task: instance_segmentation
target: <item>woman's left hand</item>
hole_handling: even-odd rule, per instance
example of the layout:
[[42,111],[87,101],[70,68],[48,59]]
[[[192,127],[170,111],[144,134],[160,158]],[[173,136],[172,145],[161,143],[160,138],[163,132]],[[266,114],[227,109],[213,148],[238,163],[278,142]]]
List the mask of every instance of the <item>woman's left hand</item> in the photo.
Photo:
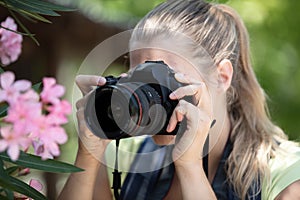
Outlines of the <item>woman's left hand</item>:
[[[185,117],[187,121],[187,127],[185,131],[179,140],[175,144],[173,152],[173,160],[176,165],[183,165],[197,163],[197,164],[202,163],[203,149],[210,127],[213,120],[212,115],[213,111],[211,99],[208,89],[205,83],[201,81],[192,78],[186,75],[180,73],[176,73],[175,78],[180,82],[187,85],[179,88],[170,94],[170,99],[178,99],[180,100],[176,108],[175,108],[169,121],[169,125],[166,131],[170,132],[174,130],[178,122],[181,122]],[[182,98],[188,96],[193,96],[193,102],[188,102]]]

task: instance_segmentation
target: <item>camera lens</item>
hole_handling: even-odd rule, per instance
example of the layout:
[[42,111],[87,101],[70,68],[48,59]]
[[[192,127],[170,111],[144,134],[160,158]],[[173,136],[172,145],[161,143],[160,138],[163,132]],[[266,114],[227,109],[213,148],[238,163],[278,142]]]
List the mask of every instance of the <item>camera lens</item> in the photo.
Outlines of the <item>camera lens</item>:
[[87,103],[86,110],[87,123],[92,132],[98,136],[103,138],[114,139],[149,134],[155,134],[163,128],[166,120],[166,115],[161,103],[160,97],[154,88],[144,83],[134,82],[125,83],[114,85],[107,85],[96,89]]

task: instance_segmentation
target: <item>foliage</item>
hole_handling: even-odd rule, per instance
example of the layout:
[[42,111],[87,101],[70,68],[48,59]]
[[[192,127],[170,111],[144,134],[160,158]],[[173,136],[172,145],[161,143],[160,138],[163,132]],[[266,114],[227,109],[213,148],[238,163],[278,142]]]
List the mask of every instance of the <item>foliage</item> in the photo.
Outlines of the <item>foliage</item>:
[[299,34],[300,30],[299,25],[300,13],[298,12],[300,5],[300,1],[286,1],[274,0],[264,1],[256,0],[246,1],[230,0],[230,5],[237,9],[246,23],[250,34],[252,53],[252,57],[256,73],[261,84],[269,97],[269,104],[271,115],[274,121],[288,134],[291,139],[300,140],[300,129],[299,125],[300,117],[300,89],[300,70],[299,66],[300,56],[300,41]]
[[[38,191],[42,189],[41,183],[37,180],[33,179],[28,184],[19,179],[20,176],[28,175],[32,169],[55,173],[65,173],[78,172],[82,170],[72,165],[49,158],[60,155],[59,144],[67,142],[67,136],[62,125],[68,122],[66,115],[71,112],[71,105],[66,101],[61,99],[65,92],[64,87],[57,84],[55,79],[47,77],[43,78],[43,82],[33,85],[27,80],[19,80],[15,81],[15,76],[13,72],[6,71],[0,67],[0,199],[23,199],[27,198],[34,199],[47,199],[44,195]],[[51,22],[41,15],[59,16],[55,11],[69,11],[70,9],[40,0],[0,0],[0,6],[6,7],[25,33],[17,32],[17,26],[12,18],[8,17],[0,26],[0,64],[4,66],[16,61],[21,52],[22,42],[22,35],[28,36],[37,42],[34,37],[29,31],[21,22],[15,14],[17,13],[26,18],[32,20],[37,20],[49,23]],[[33,149],[35,155],[30,154],[31,149]]]
[[[17,32],[19,33],[30,37],[38,44],[39,44],[32,33],[27,29],[19,19],[15,13],[17,13],[21,16],[29,20],[34,22],[36,21],[40,21],[48,23],[52,23],[42,15],[53,16],[60,16],[56,11],[70,11],[75,10],[69,8],[48,2],[41,0],[0,0],[0,6],[6,7],[12,16],[13,17],[24,32],[25,33]],[[0,28],[4,28],[1,25]]]
[[[81,169],[66,163],[61,162],[51,159],[45,160],[53,155],[59,156],[58,144],[66,142],[67,137],[64,131],[60,125],[67,122],[65,115],[70,112],[69,106],[66,101],[60,101],[59,99],[64,92],[62,86],[56,85],[53,78],[45,78],[43,81],[43,88],[41,91],[41,97],[32,89],[30,89],[31,83],[26,80],[19,80],[14,83],[14,76],[12,72],[4,72],[1,68],[0,80],[1,84],[0,91],[0,102],[2,105],[0,108],[1,117],[0,138],[0,197],[3,198],[5,194],[7,199],[14,199],[14,191],[35,199],[46,199],[43,194],[37,191],[32,187],[15,177],[14,171],[18,171],[20,176],[22,170],[27,169],[35,169],[47,172],[60,173],[68,173],[81,171]],[[43,158],[23,152],[28,150],[30,144],[32,144],[36,155],[40,155]],[[32,87],[39,92],[41,84],[37,84]],[[38,121],[43,118],[46,119],[39,124]],[[40,104],[40,100],[45,102]],[[60,103],[64,103],[62,108]],[[50,126],[45,125],[50,122]],[[24,150],[20,151],[21,147]],[[42,114],[42,107],[44,111]]]
[[146,0],[89,0],[85,1],[79,0],[53,0],[66,5],[72,5],[79,9],[95,21],[112,24],[126,28],[130,27],[136,23],[141,17],[155,6],[162,2],[162,0],[150,0],[152,1]]

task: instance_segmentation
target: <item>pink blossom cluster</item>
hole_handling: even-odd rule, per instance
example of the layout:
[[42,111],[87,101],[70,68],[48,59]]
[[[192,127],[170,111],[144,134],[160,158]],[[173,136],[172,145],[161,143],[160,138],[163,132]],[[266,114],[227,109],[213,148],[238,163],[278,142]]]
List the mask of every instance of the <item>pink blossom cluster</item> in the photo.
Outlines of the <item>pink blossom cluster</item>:
[[[21,48],[22,46],[21,44],[23,39],[21,35],[17,33],[10,31],[11,30],[16,31],[17,30],[17,26],[12,18],[8,17],[7,18],[7,19],[1,23],[1,27],[4,27],[8,29],[1,28],[0,29],[0,58],[1,62],[3,65],[7,65],[17,60],[21,52]],[[10,30],[6,30],[9,29],[11,29]]]
[[67,140],[67,135],[62,125],[68,123],[67,115],[71,113],[71,104],[65,100],[61,100],[61,98],[64,94],[65,90],[63,86],[56,84],[56,80],[53,78],[43,78],[43,87],[40,95],[31,88],[31,82],[24,80],[19,80],[15,81],[15,77],[14,73],[8,71],[1,74],[0,77],[0,104],[8,104],[7,115],[2,119],[3,123],[0,128],[0,152],[6,151],[12,160],[17,160],[19,156],[20,150],[27,150],[32,144],[35,154],[40,156],[44,159],[51,158],[60,154],[59,145],[65,143]]

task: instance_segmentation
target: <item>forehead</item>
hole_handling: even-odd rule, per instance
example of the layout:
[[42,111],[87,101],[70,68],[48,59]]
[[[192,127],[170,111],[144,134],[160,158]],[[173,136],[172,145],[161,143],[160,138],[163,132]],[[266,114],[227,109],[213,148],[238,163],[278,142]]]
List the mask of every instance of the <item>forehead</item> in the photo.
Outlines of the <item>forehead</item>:
[[198,67],[190,60],[175,52],[168,51],[163,49],[151,48],[145,48],[143,49],[138,49],[130,52],[130,67],[133,68],[137,65],[145,62],[146,61],[163,61],[171,68],[176,72],[184,73],[185,74],[193,74],[201,77],[201,73]]
[[143,48],[145,49],[138,49],[130,52],[130,62],[131,68],[136,66],[138,64],[142,63],[146,61],[159,61],[159,60],[163,61],[170,66],[176,65],[176,63],[181,63],[183,62],[183,58],[180,58],[180,56],[173,52],[171,52],[161,49],[147,48]]

